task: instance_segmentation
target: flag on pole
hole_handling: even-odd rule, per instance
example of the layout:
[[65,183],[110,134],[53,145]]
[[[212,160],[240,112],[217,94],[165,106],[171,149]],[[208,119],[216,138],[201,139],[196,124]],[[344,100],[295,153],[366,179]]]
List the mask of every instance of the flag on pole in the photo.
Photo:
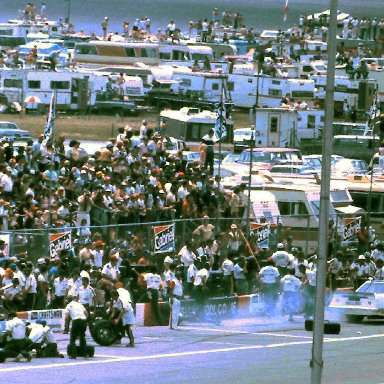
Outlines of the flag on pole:
[[53,132],[54,128],[55,114],[55,99],[54,92],[53,92],[51,97],[47,119],[43,134],[43,140],[42,144],[45,148],[47,144],[47,142],[51,139]]
[[226,121],[226,114],[225,95],[225,91],[223,86],[220,102],[218,106],[217,115],[217,117],[214,130],[215,130],[215,136],[216,140],[219,140],[227,136]]
[[371,126],[374,130],[374,126],[380,117],[381,112],[380,109],[380,104],[378,94],[378,86],[376,86],[375,92],[372,98],[372,104],[369,111],[366,123],[364,135],[368,135],[369,130]]
[[288,4],[289,0],[286,0],[284,8],[284,14],[283,21],[286,22],[288,11]]

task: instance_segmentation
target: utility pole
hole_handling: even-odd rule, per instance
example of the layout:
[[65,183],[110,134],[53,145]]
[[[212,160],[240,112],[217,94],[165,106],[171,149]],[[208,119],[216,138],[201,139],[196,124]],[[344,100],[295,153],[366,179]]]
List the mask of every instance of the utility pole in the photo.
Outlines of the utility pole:
[[337,0],[331,0],[327,47],[328,51],[327,79],[326,88],[325,111],[325,128],[323,133],[322,148],[322,163],[320,209],[319,221],[318,250],[316,281],[316,291],[314,320],[311,367],[311,384],[321,384],[323,364],[324,311],[325,309],[325,288],[327,267],[328,235],[330,192],[331,162],[333,131],[334,103],[335,66],[336,48],[337,20]]

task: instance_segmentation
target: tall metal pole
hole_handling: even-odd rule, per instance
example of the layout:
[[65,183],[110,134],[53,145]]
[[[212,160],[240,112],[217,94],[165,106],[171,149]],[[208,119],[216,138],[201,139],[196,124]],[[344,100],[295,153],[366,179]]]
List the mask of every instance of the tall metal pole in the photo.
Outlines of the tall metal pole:
[[332,128],[334,112],[334,94],[335,72],[336,43],[337,23],[337,0],[331,0],[330,13],[330,21],[327,46],[328,50],[328,62],[325,107],[325,126],[322,143],[323,147],[322,154],[321,193],[319,224],[318,251],[316,282],[316,292],[313,335],[311,367],[311,384],[321,384],[323,361],[324,313],[325,305],[325,289],[327,265],[328,232],[330,193],[331,160],[332,150],[333,129]]
[[68,22],[70,22],[71,14],[71,0],[66,0],[67,2],[67,16]]

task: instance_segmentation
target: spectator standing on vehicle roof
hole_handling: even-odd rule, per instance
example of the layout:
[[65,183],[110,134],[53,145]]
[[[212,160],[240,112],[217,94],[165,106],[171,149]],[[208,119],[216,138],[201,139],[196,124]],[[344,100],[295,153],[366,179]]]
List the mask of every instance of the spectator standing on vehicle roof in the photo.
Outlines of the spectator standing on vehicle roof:
[[215,144],[214,137],[214,130],[215,129],[211,128],[206,135],[203,136],[202,141],[207,145],[205,162],[204,166],[209,173],[213,174],[214,162],[214,142]]

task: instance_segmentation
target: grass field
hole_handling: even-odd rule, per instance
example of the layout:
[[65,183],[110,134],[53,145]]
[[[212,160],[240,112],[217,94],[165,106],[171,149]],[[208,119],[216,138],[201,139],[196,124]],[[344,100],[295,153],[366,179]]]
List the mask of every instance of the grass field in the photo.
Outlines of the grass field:
[[[134,128],[139,128],[144,118],[148,120],[150,128],[156,128],[160,114],[153,112],[142,112],[137,116],[118,117],[109,115],[99,115],[93,114],[84,116],[61,114],[57,114],[55,122],[54,136],[63,135],[66,139],[91,140],[98,140],[102,141],[107,140],[111,137],[116,137],[117,133],[117,128],[128,125]],[[0,120],[7,121],[12,121],[18,124],[21,128],[29,131],[34,139],[44,130],[46,116],[32,115],[29,114],[25,115],[4,114],[0,116]],[[248,113],[244,112],[235,112],[233,116],[236,128],[249,126],[249,120]]]

